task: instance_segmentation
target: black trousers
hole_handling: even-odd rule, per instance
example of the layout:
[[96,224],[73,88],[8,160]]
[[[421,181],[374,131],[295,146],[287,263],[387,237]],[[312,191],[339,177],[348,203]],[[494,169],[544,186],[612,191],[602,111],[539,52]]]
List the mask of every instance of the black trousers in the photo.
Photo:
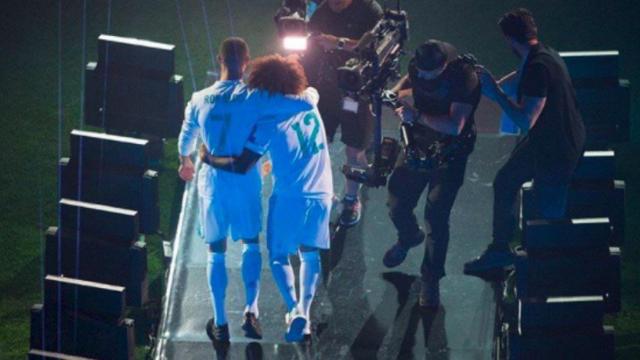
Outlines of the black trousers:
[[557,219],[565,216],[567,198],[570,180],[579,159],[559,162],[552,166],[541,162],[536,153],[535,147],[522,143],[515,148],[507,162],[497,173],[493,183],[494,193],[493,228],[493,242],[492,246],[501,249],[506,249],[513,238],[518,221],[520,189],[525,182],[533,180],[533,189],[535,213],[535,218],[552,219]]
[[330,142],[332,142],[339,126],[341,129],[341,141],[347,146],[362,150],[367,149],[373,140],[375,125],[375,121],[368,102],[363,101],[359,101],[357,113],[348,112],[343,109],[343,92],[339,89],[336,78],[336,82],[328,81],[327,80],[314,84],[320,95],[318,106],[324,125],[327,137]]
[[389,193],[387,205],[390,211],[390,217],[398,232],[398,242],[403,243],[413,243],[419,232],[419,228],[414,210],[423,191],[428,187],[427,201],[424,212],[426,239],[425,252],[421,268],[421,273],[424,280],[438,280],[445,275],[444,267],[449,241],[449,221],[450,213],[459,189],[463,183],[467,159],[465,158],[429,172],[421,172],[415,171],[403,165],[396,168],[390,178],[388,188]]

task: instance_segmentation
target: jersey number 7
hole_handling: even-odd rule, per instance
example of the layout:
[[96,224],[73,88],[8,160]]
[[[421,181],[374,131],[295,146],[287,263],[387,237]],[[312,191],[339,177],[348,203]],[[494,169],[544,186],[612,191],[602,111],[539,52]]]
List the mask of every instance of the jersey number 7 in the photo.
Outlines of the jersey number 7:
[[222,124],[216,144],[212,144],[213,149],[210,150],[217,152],[224,152],[227,145],[227,135],[231,122],[231,118],[232,118],[230,113],[223,114],[212,114],[209,119],[214,122],[222,122]]

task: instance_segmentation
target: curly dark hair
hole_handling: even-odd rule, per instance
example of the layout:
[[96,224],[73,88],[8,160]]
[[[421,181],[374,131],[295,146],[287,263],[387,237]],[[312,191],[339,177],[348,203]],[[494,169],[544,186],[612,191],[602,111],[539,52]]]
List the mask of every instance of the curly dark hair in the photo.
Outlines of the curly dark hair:
[[308,82],[302,65],[295,59],[291,57],[286,57],[276,54],[255,58],[251,64],[251,70],[248,81],[248,87],[256,89],[265,90],[272,94],[277,93],[299,95],[307,88]]

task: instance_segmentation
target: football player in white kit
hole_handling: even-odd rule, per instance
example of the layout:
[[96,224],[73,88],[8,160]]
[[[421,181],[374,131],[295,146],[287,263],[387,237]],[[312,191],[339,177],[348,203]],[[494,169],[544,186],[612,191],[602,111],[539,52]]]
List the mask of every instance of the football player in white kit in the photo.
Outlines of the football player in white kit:
[[[288,309],[286,320],[288,327],[284,338],[290,342],[303,340],[311,334],[309,315],[321,269],[319,249],[329,249],[330,244],[329,223],[333,192],[332,173],[327,141],[322,120],[316,106],[313,110],[300,112],[292,117],[276,116],[259,120],[255,130],[240,157],[228,157],[208,156],[207,160],[215,167],[237,172],[247,171],[268,150],[273,165],[272,172],[274,187],[269,206],[267,237],[270,264],[275,281]],[[307,83],[303,68],[296,60],[278,55],[271,55],[254,60],[248,84],[252,88],[266,90],[272,93],[294,94],[296,98],[313,100],[317,105],[318,95],[314,88],[306,88]],[[297,252],[301,262],[299,278],[300,300],[296,296],[293,270],[289,261],[289,256]]]
[[[255,168],[243,174],[220,171],[204,164],[199,172],[198,188],[201,217],[205,241],[209,246],[207,265],[207,274],[212,297],[214,318],[207,323],[206,330],[211,340],[225,344],[229,343],[229,332],[224,304],[228,279],[225,264],[226,238],[229,234],[233,240],[242,240],[242,275],[245,287],[246,302],[242,327],[247,337],[260,339],[262,335],[258,319],[258,302],[261,255],[258,240],[261,229],[261,176]],[[309,102],[277,95],[273,96],[263,91],[250,90],[241,79],[249,61],[249,48],[241,38],[228,38],[222,42],[218,55],[221,71],[220,80],[204,90],[195,92],[187,105],[178,144],[180,157],[179,175],[185,182],[193,179],[195,170],[190,155],[193,151],[198,135],[202,138],[203,145],[215,153],[229,156],[240,154],[259,117],[276,115],[287,116],[313,108]]]

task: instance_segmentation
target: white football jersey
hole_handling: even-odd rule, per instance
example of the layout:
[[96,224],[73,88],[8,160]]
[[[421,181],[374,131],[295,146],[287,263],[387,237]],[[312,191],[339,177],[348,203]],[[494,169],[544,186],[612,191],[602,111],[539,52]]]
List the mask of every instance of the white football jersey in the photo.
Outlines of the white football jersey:
[[[274,194],[281,196],[289,196],[313,198],[324,198],[333,196],[333,188],[332,173],[327,140],[323,122],[318,110],[315,106],[312,110],[300,112],[293,116],[285,119],[275,116],[259,120],[247,146],[252,151],[263,154],[268,150],[272,163],[272,174],[274,182]],[[318,93],[314,88],[308,88],[301,96],[292,98],[307,99],[317,105]]]
[[[187,156],[193,152],[197,137],[201,135],[203,142],[212,154],[218,156],[235,156],[240,155],[259,118],[267,116],[289,116],[298,112],[311,109],[312,105],[302,99],[294,99],[279,95],[271,95],[266,92],[250,90],[242,80],[216,81],[212,86],[194,93],[185,110],[185,116],[179,137],[178,145],[180,155]],[[212,187],[217,179],[226,179],[225,184],[238,180],[240,186],[260,186],[261,182],[258,169],[253,167],[246,175],[232,173],[214,169],[208,166],[203,166],[199,177],[205,181],[200,181],[202,196],[213,191]]]

